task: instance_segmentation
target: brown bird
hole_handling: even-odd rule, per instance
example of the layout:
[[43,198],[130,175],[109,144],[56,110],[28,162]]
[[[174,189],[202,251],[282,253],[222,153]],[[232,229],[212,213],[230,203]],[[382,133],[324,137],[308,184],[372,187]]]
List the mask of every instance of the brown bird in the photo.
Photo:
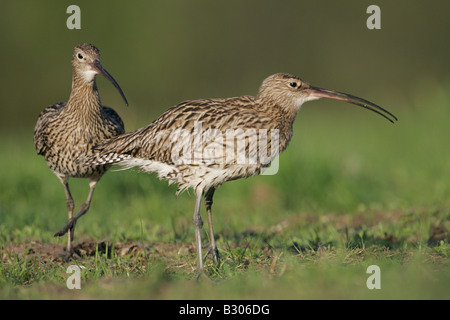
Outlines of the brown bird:
[[[95,187],[102,176],[111,165],[91,166],[85,166],[83,159],[88,155],[93,154],[92,147],[105,139],[111,138],[125,132],[123,122],[117,113],[111,108],[101,105],[100,99],[95,80],[97,73],[105,76],[117,89],[128,106],[128,103],[120,87],[114,79],[102,66],[99,61],[100,51],[94,45],[84,43],[75,47],[72,59],[73,76],[72,83],[72,90],[68,102],[59,102],[44,109],[40,114],[34,130],[34,142],[37,153],[45,158],[47,164],[63,185],[65,193],[69,220],[67,224],[54,236],[61,236],[68,232],[67,259],[74,254],[72,243],[75,225],[77,220],[88,211]],[[90,191],[87,200],[82,204],[78,213],[73,218],[74,202],[70,192],[68,181],[70,177],[81,178],[89,178]]]
[[324,98],[336,99],[357,105],[375,112],[392,122],[398,119],[391,113],[371,102],[348,94],[315,87],[290,74],[279,73],[270,76],[264,80],[256,97],[246,96],[222,99],[204,99],[183,102],[169,109],[152,123],[145,127],[104,141],[94,148],[98,153],[87,162],[89,166],[117,163],[126,168],[137,167],[147,173],[157,173],[159,178],[179,185],[178,193],[186,188],[193,188],[196,195],[196,201],[193,219],[197,253],[197,276],[203,272],[201,229],[203,224],[200,214],[201,199],[204,193],[209,227],[209,252],[213,254],[214,260],[218,262],[218,251],[214,239],[211,207],[213,203],[213,195],[217,187],[225,182],[259,174],[267,168],[275,157],[286,148],[293,134],[293,123],[298,112],[304,102]]

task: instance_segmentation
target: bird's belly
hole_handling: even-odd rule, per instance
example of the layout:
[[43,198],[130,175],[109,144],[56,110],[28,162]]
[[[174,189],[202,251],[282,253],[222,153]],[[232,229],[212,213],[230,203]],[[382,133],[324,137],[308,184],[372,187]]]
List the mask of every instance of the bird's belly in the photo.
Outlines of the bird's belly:
[[93,155],[92,147],[100,141],[87,140],[81,139],[72,139],[68,138],[66,139],[61,139],[58,143],[54,143],[45,156],[45,160],[52,171],[59,174],[66,175],[70,177],[87,178],[97,174],[101,175],[107,171],[110,166],[107,165],[103,166],[89,166],[83,165],[88,156]]
[[88,178],[94,175],[102,175],[109,169],[110,165],[92,166],[86,166],[83,161],[86,157],[86,153],[80,154],[72,153],[69,155],[64,156],[61,154],[56,154],[54,153],[46,157],[46,161],[50,169],[56,173],[67,176],[71,177],[80,178]]
[[136,167],[147,173],[157,173],[160,180],[164,179],[169,181],[169,185],[176,182],[179,186],[177,194],[190,187],[197,192],[206,190],[212,187],[216,187],[227,181],[252,176],[260,173],[261,165],[239,165],[217,166],[193,165],[173,165],[151,160],[133,158],[122,160],[119,164],[126,169]]

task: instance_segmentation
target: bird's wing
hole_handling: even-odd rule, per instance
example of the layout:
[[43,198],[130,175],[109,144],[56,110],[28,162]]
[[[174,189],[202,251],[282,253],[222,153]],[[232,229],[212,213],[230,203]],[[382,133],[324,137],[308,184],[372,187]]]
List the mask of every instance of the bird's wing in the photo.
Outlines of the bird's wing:
[[52,105],[44,109],[40,114],[36,123],[34,131],[34,143],[36,151],[39,155],[44,155],[46,151],[51,147],[51,143],[48,137],[50,133],[50,125],[53,121],[57,121],[58,116],[67,103],[64,102],[60,102]]
[[116,136],[125,133],[124,123],[118,114],[115,110],[107,106],[102,106],[104,117],[107,122],[108,128],[113,132],[115,137]]
[[[256,150],[255,145],[259,136],[251,129],[270,128],[269,117],[262,115],[253,108],[254,98],[247,96],[234,98],[222,99],[209,99],[195,100],[183,102],[169,109],[153,122],[147,126],[132,132],[121,135],[103,142],[93,149],[100,151],[99,156],[110,163],[117,162],[128,156],[162,162],[168,164],[173,164],[183,160],[191,161],[199,156],[195,154],[201,152],[200,159],[213,164],[224,160],[225,154],[221,151],[229,141],[224,139],[228,132],[234,134],[236,139],[242,138],[244,142],[240,148],[248,151]],[[236,152],[233,146],[232,152]]]

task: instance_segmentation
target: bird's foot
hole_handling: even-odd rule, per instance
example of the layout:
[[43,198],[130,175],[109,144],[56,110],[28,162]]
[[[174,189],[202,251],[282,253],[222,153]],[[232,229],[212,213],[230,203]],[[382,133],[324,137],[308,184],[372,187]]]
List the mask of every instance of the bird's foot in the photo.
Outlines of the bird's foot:
[[60,237],[67,233],[69,230],[73,231],[75,227],[76,223],[76,219],[74,218],[70,218],[66,224],[61,230],[54,234],[54,237]]
[[81,260],[81,254],[79,250],[74,248],[73,248],[70,250],[65,249],[65,252],[62,253],[58,255],[57,254],[57,258],[60,258],[66,262],[70,261],[71,259],[74,260]]
[[204,281],[202,282],[206,281],[210,283],[214,282],[213,281],[207,274],[204,269],[199,270],[198,268],[196,273],[195,280],[197,282]]
[[207,257],[212,257],[214,261],[215,264],[218,264],[220,259],[224,257],[218,252],[217,246],[208,245],[207,249],[206,247],[206,252],[204,256],[204,261],[206,258]]
[[197,270],[197,272],[195,278],[196,281],[201,281],[199,280],[205,277],[207,277],[204,271],[205,270]]

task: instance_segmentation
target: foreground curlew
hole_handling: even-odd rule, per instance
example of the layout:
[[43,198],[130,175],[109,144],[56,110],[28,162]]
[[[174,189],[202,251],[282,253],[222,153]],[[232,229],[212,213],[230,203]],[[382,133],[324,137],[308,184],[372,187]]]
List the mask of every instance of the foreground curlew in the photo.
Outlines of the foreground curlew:
[[[100,51],[91,44],[81,44],[75,47],[72,59],[73,76],[71,93],[67,103],[61,102],[50,106],[43,110],[40,114],[34,130],[34,140],[35,148],[38,154],[44,156],[48,166],[55,174],[64,186],[69,220],[67,224],[54,236],[61,236],[68,232],[67,258],[71,257],[73,253],[72,241],[76,222],[80,217],[88,211],[95,187],[102,176],[108,169],[109,165],[93,166],[85,166],[82,159],[93,153],[92,147],[105,139],[111,138],[125,132],[123,122],[117,113],[111,108],[101,105],[100,99],[95,80],[97,73],[105,76],[119,91],[126,104],[128,103],[121,89],[115,80],[102,66],[99,61]],[[90,191],[87,199],[81,206],[77,215],[73,218],[74,202],[70,192],[68,181],[70,177],[83,178],[89,178]]]
[[275,157],[286,148],[293,134],[293,123],[302,103],[324,97],[345,101],[372,110],[392,122],[398,119],[388,111],[366,100],[347,94],[311,86],[297,77],[289,74],[274,74],[264,80],[256,97],[246,96],[224,99],[204,99],[183,102],[169,109],[150,125],[132,132],[124,134],[103,142],[94,148],[98,153],[87,162],[89,166],[117,163],[126,168],[137,167],[148,173],[157,173],[160,179],[166,179],[179,185],[178,193],[189,186],[194,189],[196,196],[195,210],[193,219],[197,253],[197,276],[203,272],[203,263],[201,237],[201,228],[203,224],[200,214],[201,199],[204,193],[209,227],[209,249],[217,263],[218,253],[214,238],[211,208],[213,201],[213,195],[217,187],[227,181],[243,178],[258,174],[267,168]]

